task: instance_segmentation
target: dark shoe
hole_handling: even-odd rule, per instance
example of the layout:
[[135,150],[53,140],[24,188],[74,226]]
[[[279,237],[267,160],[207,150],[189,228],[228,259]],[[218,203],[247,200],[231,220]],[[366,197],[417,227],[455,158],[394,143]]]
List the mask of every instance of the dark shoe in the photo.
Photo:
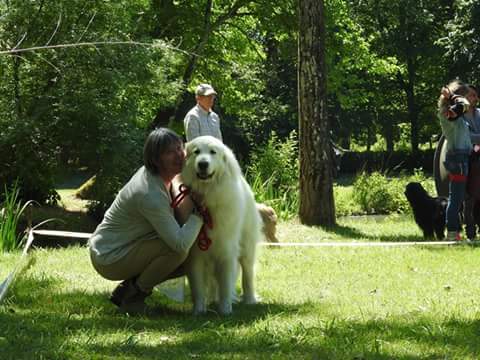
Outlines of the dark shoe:
[[137,286],[136,282],[136,278],[132,278],[124,281],[117,286],[112,293],[110,299],[113,303],[119,307],[121,311],[125,313],[134,314],[145,313],[147,308],[145,302],[146,298],[151,295],[151,292],[144,292]]
[[126,293],[128,289],[128,286],[129,282],[133,279],[129,279],[122,281],[113,291],[110,297],[110,301],[117,306],[121,306],[122,300],[125,296]]

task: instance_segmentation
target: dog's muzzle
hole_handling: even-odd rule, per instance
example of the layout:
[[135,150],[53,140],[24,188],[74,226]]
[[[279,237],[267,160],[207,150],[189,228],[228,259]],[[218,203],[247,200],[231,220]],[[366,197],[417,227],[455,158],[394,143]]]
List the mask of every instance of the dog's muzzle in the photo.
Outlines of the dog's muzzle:
[[205,161],[199,161],[197,164],[197,177],[202,180],[207,180],[213,177],[214,173],[209,173],[209,162]]

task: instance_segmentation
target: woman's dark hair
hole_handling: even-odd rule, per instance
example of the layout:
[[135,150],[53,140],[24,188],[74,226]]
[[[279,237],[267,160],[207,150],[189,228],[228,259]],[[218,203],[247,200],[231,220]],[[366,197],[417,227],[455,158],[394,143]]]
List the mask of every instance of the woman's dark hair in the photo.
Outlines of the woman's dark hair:
[[145,142],[143,152],[144,164],[147,170],[153,174],[159,174],[158,163],[159,155],[163,152],[167,150],[173,145],[177,145],[178,143],[182,143],[182,139],[174,132],[166,128],[155,128],[148,136]]

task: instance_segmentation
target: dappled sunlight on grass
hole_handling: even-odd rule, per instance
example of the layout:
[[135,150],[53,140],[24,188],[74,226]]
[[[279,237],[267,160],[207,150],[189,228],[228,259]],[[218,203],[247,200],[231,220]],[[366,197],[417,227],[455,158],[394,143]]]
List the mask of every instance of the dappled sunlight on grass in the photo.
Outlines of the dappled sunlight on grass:
[[302,225],[298,219],[282,222],[278,226],[278,237],[281,242],[316,242],[345,241],[388,241],[392,242],[413,241],[423,241],[423,237],[418,227],[410,216],[406,215],[390,215],[388,216],[363,216],[343,217],[337,218],[337,225],[330,227],[311,227]]
[[[119,314],[107,298],[115,284],[100,277],[91,267],[86,247],[73,246],[60,249],[37,249],[30,254],[37,260],[14,284],[4,305],[0,307],[0,345],[7,358],[65,358],[188,359],[192,358],[213,359],[351,359],[355,358],[396,359],[450,358],[475,359],[480,355],[480,344],[477,340],[480,335],[480,269],[477,265],[480,249],[468,247],[432,248],[265,248],[260,252],[257,279],[257,290],[263,301],[259,304],[251,306],[236,303],[233,316],[222,317],[211,311],[206,316],[194,317],[190,314],[192,303],[174,303],[157,292],[147,301],[153,310],[149,316],[130,317]],[[362,222],[360,227],[350,220],[341,224],[351,233],[362,232],[376,223]],[[16,255],[0,256],[0,275],[14,264]],[[308,230],[313,237],[326,233],[330,236],[346,236],[342,229],[331,232],[313,228]]]

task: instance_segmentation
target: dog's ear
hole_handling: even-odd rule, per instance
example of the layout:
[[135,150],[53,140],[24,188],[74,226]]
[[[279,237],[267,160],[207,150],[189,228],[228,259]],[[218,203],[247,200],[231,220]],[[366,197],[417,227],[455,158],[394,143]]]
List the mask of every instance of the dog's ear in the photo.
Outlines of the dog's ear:
[[193,145],[191,142],[187,142],[185,145],[184,150],[185,148],[185,153],[186,159],[192,155],[193,151],[192,149]]
[[223,148],[224,148],[223,155],[223,159],[226,171],[234,178],[237,178],[242,176],[241,169],[237,160],[231,149],[224,145]]
[[192,142],[188,142],[185,146],[185,160],[181,173],[182,180],[187,186],[191,186],[193,177],[192,168],[192,166],[188,166],[187,163],[193,161],[191,160],[193,153],[193,144],[190,143]]

